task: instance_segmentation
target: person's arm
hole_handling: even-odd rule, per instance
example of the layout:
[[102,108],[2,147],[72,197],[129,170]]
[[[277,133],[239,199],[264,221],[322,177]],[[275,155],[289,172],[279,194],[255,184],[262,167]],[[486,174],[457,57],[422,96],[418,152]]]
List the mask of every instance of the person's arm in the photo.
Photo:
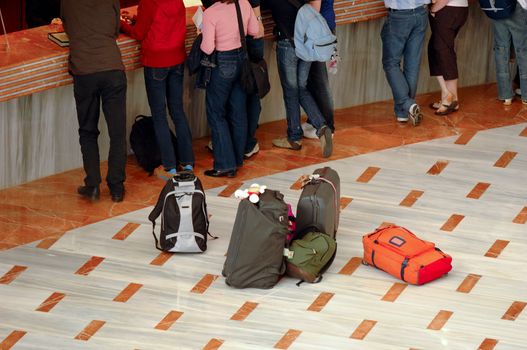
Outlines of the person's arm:
[[313,0],[309,2],[310,6],[311,6],[318,12],[320,12],[321,4],[321,0]]
[[435,12],[436,13],[446,6],[448,4],[449,0],[436,0],[433,4],[430,10],[430,12],[432,16],[435,16]]
[[263,22],[260,9],[260,6],[256,6],[258,7],[253,7],[253,11],[256,19],[257,19],[258,23],[259,31],[258,29],[258,34],[253,37],[256,38],[262,38],[264,35],[264,29]]
[[135,25],[132,25],[121,19],[121,30],[128,35],[135,39],[139,41],[143,41],[148,33],[152,24],[155,10],[154,6],[154,2],[150,1],[141,1],[138,6],[136,20]]
[[203,13],[202,32],[202,42],[200,46],[201,49],[205,54],[210,55],[214,51],[215,47],[215,24],[209,18],[210,12],[206,12],[211,10],[207,10]]
[[[253,7],[252,11],[249,11],[249,16],[247,28],[247,35],[251,35],[255,38],[259,38],[263,37],[263,24],[261,27],[261,21],[258,20],[257,17],[256,13]],[[259,11],[259,6],[258,8],[258,13]]]

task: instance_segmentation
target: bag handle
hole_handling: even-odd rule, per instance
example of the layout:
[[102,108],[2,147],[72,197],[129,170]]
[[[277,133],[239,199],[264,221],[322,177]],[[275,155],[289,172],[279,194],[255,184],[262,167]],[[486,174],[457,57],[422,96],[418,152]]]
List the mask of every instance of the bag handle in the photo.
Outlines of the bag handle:
[[243,25],[243,19],[241,13],[240,5],[238,0],[234,1],[236,7],[238,26],[239,28],[240,40],[242,47],[242,49],[246,56],[247,56],[247,49],[246,42],[245,33]]

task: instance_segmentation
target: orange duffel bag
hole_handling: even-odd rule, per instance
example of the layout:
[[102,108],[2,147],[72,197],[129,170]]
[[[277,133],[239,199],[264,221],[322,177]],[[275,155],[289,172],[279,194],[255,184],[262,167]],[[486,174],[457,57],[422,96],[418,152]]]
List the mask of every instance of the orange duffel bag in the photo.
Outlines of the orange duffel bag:
[[452,258],[448,255],[444,253],[432,243],[421,239],[407,229],[397,226],[389,226],[387,227],[379,228],[374,232],[363,236],[364,255],[363,263],[376,267],[408,283],[412,284],[421,285],[436,279],[448,273],[452,268],[451,262]]

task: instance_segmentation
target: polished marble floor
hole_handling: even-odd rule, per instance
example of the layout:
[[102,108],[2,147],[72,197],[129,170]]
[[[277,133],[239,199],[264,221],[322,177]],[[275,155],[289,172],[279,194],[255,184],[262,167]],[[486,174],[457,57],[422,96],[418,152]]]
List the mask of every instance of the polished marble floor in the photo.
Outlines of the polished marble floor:
[[[422,126],[399,125],[391,118],[390,101],[338,111],[335,154],[329,159],[321,158],[317,141],[306,141],[300,152],[272,149],[269,140],[284,133],[285,122],[263,124],[258,132],[262,150],[242,168],[237,178],[226,180],[201,177],[207,189],[212,234],[219,236],[203,255],[166,255],[155,251],[147,216],[164,182],[157,176],[147,177],[130,157],[128,164],[127,197],[123,203],[113,204],[104,188],[102,201],[91,204],[77,197],[75,189],[82,179],[82,171],[75,170],[0,191],[0,349],[442,349],[527,349],[527,258],[524,252],[527,248],[527,108],[516,102],[507,108],[495,100],[495,85],[463,89],[461,111],[444,118],[426,110]],[[295,286],[296,281],[285,277],[272,290],[236,290],[225,285],[221,273],[238,201],[231,194],[255,181],[281,191],[289,202],[295,205],[300,192],[296,184],[299,177],[324,164],[335,168],[341,176],[341,222],[338,233],[338,256],[320,284]],[[361,265],[361,236],[386,223],[395,223],[409,228],[453,256],[455,269],[445,277],[422,287],[410,286],[368,266]],[[211,167],[211,157],[205,149],[206,138],[195,141],[198,174]],[[422,95],[418,100],[425,106],[434,101],[435,95]]]

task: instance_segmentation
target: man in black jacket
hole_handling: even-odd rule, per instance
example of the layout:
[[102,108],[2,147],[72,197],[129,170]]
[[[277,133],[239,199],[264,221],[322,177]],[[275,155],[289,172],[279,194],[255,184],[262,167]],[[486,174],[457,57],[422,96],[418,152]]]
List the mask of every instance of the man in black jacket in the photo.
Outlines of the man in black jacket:
[[110,190],[111,198],[114,202],[121,202],[124,197],[125,165],[126,159],[126,98],[127,82],[120,51],[116,42],[119,33],[120,17],[119,0],[62,0],[61,13],[64,28],[70,39],[70,47],[69,68],[74,80],[74,94],[79,125],[79,137],[86,176],[84,180],[85,185],[78,188],[78,194],[93,201],[99,199],[100,194],[99,185],[101,181],[98,141],[98,124],[101,101],[110,139],[110,146],[108,160],[108,170],[106,180]]

